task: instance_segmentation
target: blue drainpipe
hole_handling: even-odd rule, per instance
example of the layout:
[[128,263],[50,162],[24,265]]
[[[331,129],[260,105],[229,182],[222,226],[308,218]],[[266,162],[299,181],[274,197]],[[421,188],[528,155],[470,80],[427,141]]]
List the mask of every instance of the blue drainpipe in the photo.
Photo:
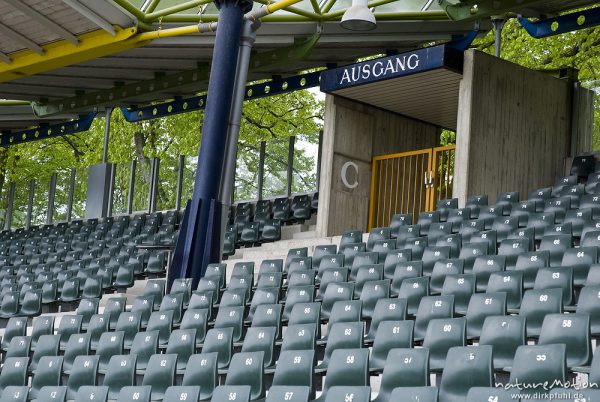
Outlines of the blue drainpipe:
[[220,261],[221,218],[223,206],[219,199],[219,190],[226,150],[228,127],[234,84],[236,80],[236,71],[242,28],[244,24],[244,14],[252,9],[252,0],[216,0],[216,4],[219,9],[218,27],[215,42],[202,131],[202,135],[193,195],[189,208],[189,215],[182,258],[181,273],[185,272],[185,276],[193,278],[192,286],[195,288],[206,270],[208,264]]

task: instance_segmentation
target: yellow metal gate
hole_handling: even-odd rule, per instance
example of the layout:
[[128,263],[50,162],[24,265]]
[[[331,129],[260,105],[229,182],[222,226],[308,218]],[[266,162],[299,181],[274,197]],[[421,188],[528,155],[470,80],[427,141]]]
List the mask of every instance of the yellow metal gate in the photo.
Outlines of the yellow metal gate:
[[389,226],[393,215],[400,213],[411,213],[415,220],[421,212],[434,210],[438,200],[452,197],[452,183],[454,167],[454,157],[455,145],[374,157],[372,164],[371,194],[370,203],[369,228]]

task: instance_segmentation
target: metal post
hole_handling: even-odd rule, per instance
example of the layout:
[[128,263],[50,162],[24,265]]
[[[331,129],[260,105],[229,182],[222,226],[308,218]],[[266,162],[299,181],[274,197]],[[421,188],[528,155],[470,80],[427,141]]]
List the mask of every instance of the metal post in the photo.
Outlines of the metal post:
[[72,218],[72,213],[74,197],[74,193],[76,176],[76,170],[72,168],[70,178],[68,195],[67,210],[67,221],[70,222]]
[[112,164],[110,168],[111,169],[110,174],[109,190],[108,199],[108,205],[107,216],[112,216],[113,214],[114,191],[115,187],[116,165],[117,164]]
[[249,61],[252,47],[256,37],[255,29],[257,28],[256,24],[246,19],[242,32],[236,69],[236,81],[234,85],[232,105],[229,118],[226,154],[223,169],[224,173],[220,185],[219,201],[223,204],[221,233],[222,235],[221,244],[223,243],[225,230],[227,225],[229,208],[234,203],[235,191],[235,173],[237,161],[237,147],[242,114],[242,107],[245,96],[246,84]]
[[53,224],[53,218],[55,203],[55,199],[57,179],[57,174],[56,172],[51,175],[49,184],[48,197],[48,207],[46,220],[46,224]]
[[293,170],[294,147],[295,145],[295,136],[289,137],[288,149],[288,153],[287,176],[287,186],[286,193],[289,198],[292,193]]
[[149,191],[149,203],[148,208],[150,214],[156,211],[158,187],[158,182],[160,161],[158,158],[154,157],[151,164],[151,179]]
[[14,201],[15,187],[15,183],[11,183],[9,186],[9,190],[7,203],[7,207],[5,217],[5,230],[10,230],[12,226],[13,211]]
[[180,276],[193,276],[192,288],[195,288],[206,270],[207,264],[220,261],[221,228],[222,224],[222,203],[218,200],[220,193],[219,189],[223,171],[227,142],[228,125],[232,102],[241,32],[244,24],[244,14],[252,9],[252,0],[216,0],[219,11],[219,28],[216,33],[205,112],[194,192],[188,216],[188,222],[181,257]]
[[264,176],[264,169],[266,150],[266,142],[263,140],[260,144],[259,158],[258,171],[258,200],[263,200]]
[[105,126],[104,143],[103,150],[102,163],[107,163],[108,161],[109,136],[110,132],[111,120],[111,116],[113,111],[113,107],[107,107],[106,109]]
[[175,206],[175,210],[178,211],[181,209],[181,205],[182,189],[184,177],[185,159],[185,155],[179,155],[178,167],[177,184],[176,195]]
[[496,57],[500,57],[501,55],[502,37],[502,31],[506,21],[507,20],[496,18],[491,20],[495,30],[495,35],[494,54]]
[[134,195],[135,186],[136,166],[137,162],[135,159],[131,161],[129,185],[127,203],[127,214],[131,215],[133,213],[133,209]]
[[27,205],[26,216],[25,229],[29,229],[31,225],[33,209],[33,204],[35,191],[36,183],[34,179],[32,179],[29,183],[28,203]]
[[318,142],[317,166],[316,175],[316,183],[317,191],[319,190],[320,184],[321,168],[322,148],[323,136],[323,132],[322,129],[319,133]]

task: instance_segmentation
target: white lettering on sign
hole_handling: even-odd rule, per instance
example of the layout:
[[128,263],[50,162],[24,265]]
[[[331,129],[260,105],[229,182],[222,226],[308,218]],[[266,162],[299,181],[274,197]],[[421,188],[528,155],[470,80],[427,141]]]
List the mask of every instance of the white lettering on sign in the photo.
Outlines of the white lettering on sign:
[[378,61],[372,64],[355,65],[344,69],[339,85],[354,83],[360,80],[367,80],[372,77],[378,78],[403,71],[409,71],[417,69],[419,66],[420,60],[418,54],[413,53],[409,55],[399,55],[393,59],[389,59],[386,61]]

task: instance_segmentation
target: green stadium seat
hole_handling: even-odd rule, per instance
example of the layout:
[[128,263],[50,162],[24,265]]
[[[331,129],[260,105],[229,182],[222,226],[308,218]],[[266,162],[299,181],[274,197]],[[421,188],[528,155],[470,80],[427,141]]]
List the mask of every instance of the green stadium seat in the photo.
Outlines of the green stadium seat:
[[76,396],[75,394],[74,402],[84,402],[89,401],[96,402],[94,401],[102,402],[106,402],[108,398],[108,387],[104,386],[83,386],[78,389]]
[[218,376],[218,370],[217,366],[218,354],[216,353],[207,353],[197,354],[190,356],[182,381],[182,385],[187,386],[200,386],[200,391],[199,400],[209,400],[212,396],[214,389],[219,385]]
[[87,329],[86,333],[90,335],[90,346],[92,350],[96,350],[98,347],[98,343],[102,334],[109,331],[109,316],[102,314],[94,314],[90,319]]
[[466,320],[463,316],[459,318],[443,318],[433,319],[429,322],[423,343],[423,347],[429,349],[430,355],[430,370],[440,370],[445,368],[447,354],[449,349],[456,346],[466,346]]
[[476,278],[476,291],[481,292],[486,292],[488,282],[491,273],[500,272],[505,271],[506,265],[506,257],[501,255],[491,255],[487,256],[480,256],[475,258],[472,271]]
[[274,363],[274,359],[275,339],[277,332],[277,328],[273,327],[257,327],[253,326],[248,329],[243,342],[241,352],[263,352],[263,359],[265,368],[272,366]]
[[72,334],[69,338],[65,348],[63,366],[63,372],[66,374],[70,374],[74,361],[77,356],[87,356],[90,352],[90,338],[89,334]]
[[444,296],[427,296],[422,298],[419,304],[419,309],[415,315],[414,338],[416,340],[422,340],[425,336],[429,323],[432,319],[441,318],[452,318],[454,315],[454,297],[451,295],[446,295]]
[[573,272],[571,267],[554,267],[552,268],[542,268],[538,270],[534,284],[534,289],[538,290],[555,289],[562,289],[562,304],[565,306],[573,304]]
[[27,336],[16,336],[12,338],[4,356],[4,358],[17,357],[29,357],[31,349],[31,337]]
[[308,269],[306,270],[298,270],[288,274],[286,284],[288,288],[299,286],[314,286],[315,282],[315,271]]
[[395,388],[392,393],[390,397],[390,401],[417,402],[438,402],[438,388],[436,387],[422,386],[424,387],[403,387]]
[[45,356],[40,359],[31,381],[31,389],[29,394],[31,399],[36,399],[41,388],[48,386],[57,386],[61,385],[61,376],[63,364],[63,356]]
[[383,279],[385,280],[370,281],[365,283],[363,287],[363,292],[361,293],[360,300],[362,303],[362,317],[370,321],[373,316],[376,305],[377,302],[382,299],[387,299],[390,295],[390,288],[391,284],[389,279]]
[[491,273],[490,276],[486,292],[493,293],[504,292],[506,295],[506,299],[507,309],[518,309],[521,305],[523,293],[523,272],[517,271],[503,271],[505,272]]
[[54,332],[54,316],[44,315],[33,320],[32,330],[31,335],[32,341],[31,345],[34,351],[39,339],[42,335],[52,335]]
[[152,400],[162,400],[167,388],[174,385],[177,363],[177,355],[173,354],[156,354],[151,356],[142,381],[142,385],[152,385]]
[[67,395],[67,386],[46,386],[41,389],[37,396],[36,402],[65,402]]
[[146,402],[151,402],[151,386],[128,386],[124,387],[120,390],[117,402],[129,402],[133,401]]
[[326,402],[351,401],[354,402],[369,402],[371,389],[369,386],[334,386],[329,389],[327,396],[324,400]]
[[572,247],[572,236],[568,234],[556,234],[552,235],[546,235],[542,237],[541,242],[539,247],[539,251],[548,250],[550,254],[549,265],[552,267],[560,266],[564,253],[567,249]]
[[414,321],[410,320],[404,321],[384,321],[379,324],[373,344],[372,350],[369,363],[369,368],[371,372],[381,372],[384,368],[389,352],[394,349],[405,348],[413,348],[413,339]]
[[458,260],[450,259],[444,259],[436,261],[430,274],[430,292],[436,294],[441,293],[445,279],[449,275],[458,275],[463,274],[464,268],[464,261],[457,259]]
[[104,375],[103,385],[108,387],[108,393],[109,399],[114,400],[117,398],[121,389],[128,386],[132,386],[135,384],[136,366],[136,355],[113,355],[111,357]]
[[278,402],[282,401],[297,402],[308,402],[310,398],[310,391],[309,387],[299,386],[270,386],[265,402]]
[[529,394],[541,391],[540,387],[535,388],[536,385],[546,383],[551,386],[556,380],[564,385],[566,378],[566,346],[563,344],[549,344],[547,345],[527,345],[519,346],[515,354],[514,361],[510,375],[510,383],[514,384],[518,381],[522,386],[521,393]]
[[186,306],[188,305],[191,294],[192,283],[191,278],[176,278],[171,286],[169,293],[171,296],[177,294],[183,294],[183,305]]
[[484,401],[507,402],[515,402],[514,393],[513,389],[507,389],[500,387],[471,387],[467,395],[466,402],[479,402]]
[[406,301],[402,299],[390,298],[380,298],[377,302],[371,319],[368,332],[365,338],[365,342],[369,343],[374,340],[379,324],[384,321],[401,321],[406,319]]
[[80,333],[81,329],[81,325],[83,317],[79,315],[64,315],[61,320],[57,332],[58,335],[60,335],[60,341],[61,349],[64,350],[67,342],[72,334],[76,334]]
[[374,264],[370,265],[364,265],[358,268],[355,279],[354,298],[360,298],[363,287],[366,282],[373,281],[378,281],[383,279],[383,264]]
[[502,292],[498,292],[496,293],[478,293],[471,296],[466,313],[467,325],[467,335],[468,339],[475,339],[479,338],[485,319],[490,316],[501,316],[506,315],[506,293]]
[[283,284],[283,272],[262,272],[264,273],[259,273],[258,277],[257,286],[256,284],[257,289],[262,288],[281,288]]
[[82,329],[86,330],[90,319],[92,316],[98,313],[99,299],[89,298],[85,298],[80,301],[78,306],[76,310],[76,314],[83,316],[82,325]]
[[487,243],[464,243],[459,254],[459,259],[464,259],[464,272],[469,272],[472,270],[475,260],[479,256],[489,255]]
[[371,229],[368,237],[367,246],[367,250],[370,251],[373,249],[374,244],[377,240],[390,239],[391,237],[391,229],[386,227],[375,228]]
[[163,400],[168,401],[198,401],[200,393],[200,386],[170,386],[165,392]]
[[146,332],[157,330],[159,331],[159,346],[164,347],[167,343],[172,330],[173,322],[173,318],[174,310],[168,310],[166,311],[161,311],[153,312],[150,317],[147,325]]
[[106,302],[103,312],[103,314],[108,315],[110,320],[109,327],[110,330],[115,330],[117,322],[120,314],[125,311],[126,304],[127,302],[126,297],[110,297]]
[[77,356],[74,361],[71,372],[67,381],[67,397],[69,400],[74,399],[78,389],[83,386],[95,386],[97,379],[97,372],[99,359],[98,356]]
[[187,309],[184,314],[180,324],[180,330],[195,330],[195,340],[196,346],[200,346],[203,342],[205,337],[208,325],[208,309]]
[[598,261],[598,249],[595,247],[581,247],[577,248],[566,249],[562,259],[561,266],[566,267],[571,267],[573,271],[573,282],[575,286],[580,286],[584,285],[590,268],[592,264],[596,264]]
[[42,357],[47,356],[59,356],[60,335],[41,335],[37,344],[32,357],[31,362],[29,367],[30,371],[35,371],[39,362]]
[[13,337],[26,336],[27,326],[27,321],[28,321],[26,317],[10,317],[6,323],[2,339],[2,349],[7,350]]
[[358,243],[362,242],[362,238],[363,232],[360,230],[347,230],[342,233],[339,246],[340,252],[347,244]]
[[203,355],[204,353],[218,352],[218,369],[226,369],[229,365],[231,360],[233,345],[233,327],[227,327],[225,328],[216,328],[210,329],[207,333],[202,350]]
[[314,350],[282,350],[278,360],[276,368],[274,373],[272,385],[275,386],[289,387],[300,386],[308,388],[311,399],[315,394],[314,374],[315,354]]
[[328,320],[330,316],[332,308],[335,302],[339,301],[343,301],[352,300],[354,289],[355,284],[352,282],[336,282],[329,285],[325,291],[321,307],[321,320]]
[[460,275],[450,275],[446,276],[442,290],[441,295],[450,295],[454,297],[454,308],[456,313],[462,315],[466,314],[467,309],[470,298],[475,292],[476,280],[474,274],[464,274]]
[[496,254],[497,250],[497,243],[499,242],[497,239],[497,232],[494,230],[487,230],[491,228],[491,222],[497,218],[493,218],[485,221],[486,230],[484,231],[472,233],[469,240],[470,244],[477,244],[482,243],[487,246],[487,254],[492,255]]
[[395,250],[388,253],[383,261],[384,269],[384,277],[389,279],[393,278],[396,268],[397,264],[401,262],[406,262],[411,261],[412,257],[412,253],[410,250],[403,249],[399,250]]
[[164,295],[159,311],[160,312],[173,311],[173,315],[172,322],[177,325],[181,320],[183,313],[183,307],[184,303],[185,293],[178,293],[174,294]]
[[333,351],[331,358],[331,363],[328,369],[321,395],[316,401],[323,401],[327,400],[327,395],[330,388],[338,386],[344,387],[353,386],[369,386],[369,372],[368,363],[369,353],[368,349],[338,349]]
[[401,249],[404,245],[408,239],[422,236],[421,235],[421,225],[417,224],[413,225],[409,224],[405,225],[393,229],[392,236],[394,238],[396,238],[397,244],[397,249]]
[[177,370],[182,372],[185,371],[189,357],[195,353],[196,341],[196,334],[194,329],[176,329],[171,333],[166,350],[166,354],[175,354],[177,357]]
[[122,332],[123,336],[123,347],[126,349],[130,349],[135,335],[141,330],[142,312],[124,312],[119,315],[116,326],[114,331]]
[[9,386],[4,389],[0,398],[0,402],[27,402],[28,398],[29,388],[26,386]]
[[565,343],[566,347],[566,361],[567,367],[586,366],[590,364],[592,353],[592,348],[590,336],[590,317],[586,314],[548,314],[544,318],[537,345]]
[[280,287],[272,287],[270,288],[260,288],[256,289],[252,298],[250,307],[247,318],[247,322],[252,322],[255,312],[258,306],[268,304],[266,305],[274,304],[278,303],[279,299]]
[[429,292],[429,277],[423,275],[422,277],[410,278],[403,280],[398,291],[397,297],[400,299],[405,299],[407,302],[407,313],[410,315],[416,315],[422,298],[428,296]]
[[191,296],[189,306],[188,304],[188,309],[192,309],[194,310],[199,309],[203,309],[207,310],[209,321],[212,317],[213,313],[213,291],[198,292],[200,291],[194,291]]
[[518,256],[515,267],[517,271],[523,271],[523,284],[526,289],[530,289],[534,287],[535,278],[539,269],[549,266],[549,251],[538,251],[536,252],[531,252],[523,253]]
[[333,354],[336,350],[343,349],[358,349],[363,347],[364,327],[364,323],[361,321],[357,322],[342,322],[333,324],[328,333],[328,338],[323,359],[315,369],[315,373],[321,373],[325,371],[329,372],[329,368],[333,358]]
[[240,386],[224,385],[216,388],[211,399],[211,402],[250,402],[250,398],[251,390],[250,386],[244,385]]
[[123,331],[117,331],[113,332],[106,332],[101,335],[95,355],[99,357],[98,370],[99,373],[104,374],[109,367],[110,358],[114,355],[120,355],[124,353],[124,335]]
[[395,388],[404,387],[420,387],[429,385],[429,351],[425,348],[406,348],[408,349],[397,348],[389,351],[384,368],[378,395],[372,402],[393,402],[391,395]]
[[490,387],[494,385],[494,378],[492,364],[492,359],[493,347],[488,345],[483,346],[453,347],[448,350],[446,359],[446,363],[439,388],[439,399],[449,402],[464,402],[471,387]]
[[398,262],[395,268],[392,280],[391,289],[391,293],[393,296],[397,296],[400,290],[402,282],[406,279],[413,278],[417,278],[422,276],[422,261],[408,261],[406,262]]
[[524,316],[527,321],[527,337],[537,337],[540,333],[543,320],[547,314],[558,313],[562,313],[562,289],[551,289],[537,290],[533,289],[525,292],[519,313],[519,315]]
[[149,295],[147,296],[137,296],[134,300],[131,307],[130,312],[133,313],[140,313],[140,328],[146,328],[148,323],[149,318],[153,310],[153,302],[154,296]]
[[591,335],[596,336],[600,335],[600,304],[597,302],[600,298],[600,286],[586,286],[581,289],[576,309],[576,313],[581,314],[587,314],[590,318],[590,331]]
[[35,317],[39,316],[42,312],[42,297],[41,290],[34,289],[26,292],[19,308],[18,315],[29,317]]
[[308,324],[302,324],[288,325],[286,332],[281,345],[281,351],[292,350],[314,350],[316,345],[317,323],[310,323]]
[[479,345],[490,345],[494,347],[493,362],[494,370],[499,371],[512,366],[515,353],[518,347],[526,344],[526,332],[525,317],[521,316],[512,315],[510,316],[491,316],[486,318],[483,325],[479,339]]
[[229,369],[225,381],[225,385],[247,385],[251,387],[250,400],[255,401],[265,396],[264,371],[264,354],[261,350],[257,352],[240,352],[233,355]]
[[136,373],[143,374],[147,368],[149,360],[151,356],[158,353],[159,331],[155,330],[153,331],[139,332],[134,339],[130,351],[130,355],[137,355],[136,366]]

